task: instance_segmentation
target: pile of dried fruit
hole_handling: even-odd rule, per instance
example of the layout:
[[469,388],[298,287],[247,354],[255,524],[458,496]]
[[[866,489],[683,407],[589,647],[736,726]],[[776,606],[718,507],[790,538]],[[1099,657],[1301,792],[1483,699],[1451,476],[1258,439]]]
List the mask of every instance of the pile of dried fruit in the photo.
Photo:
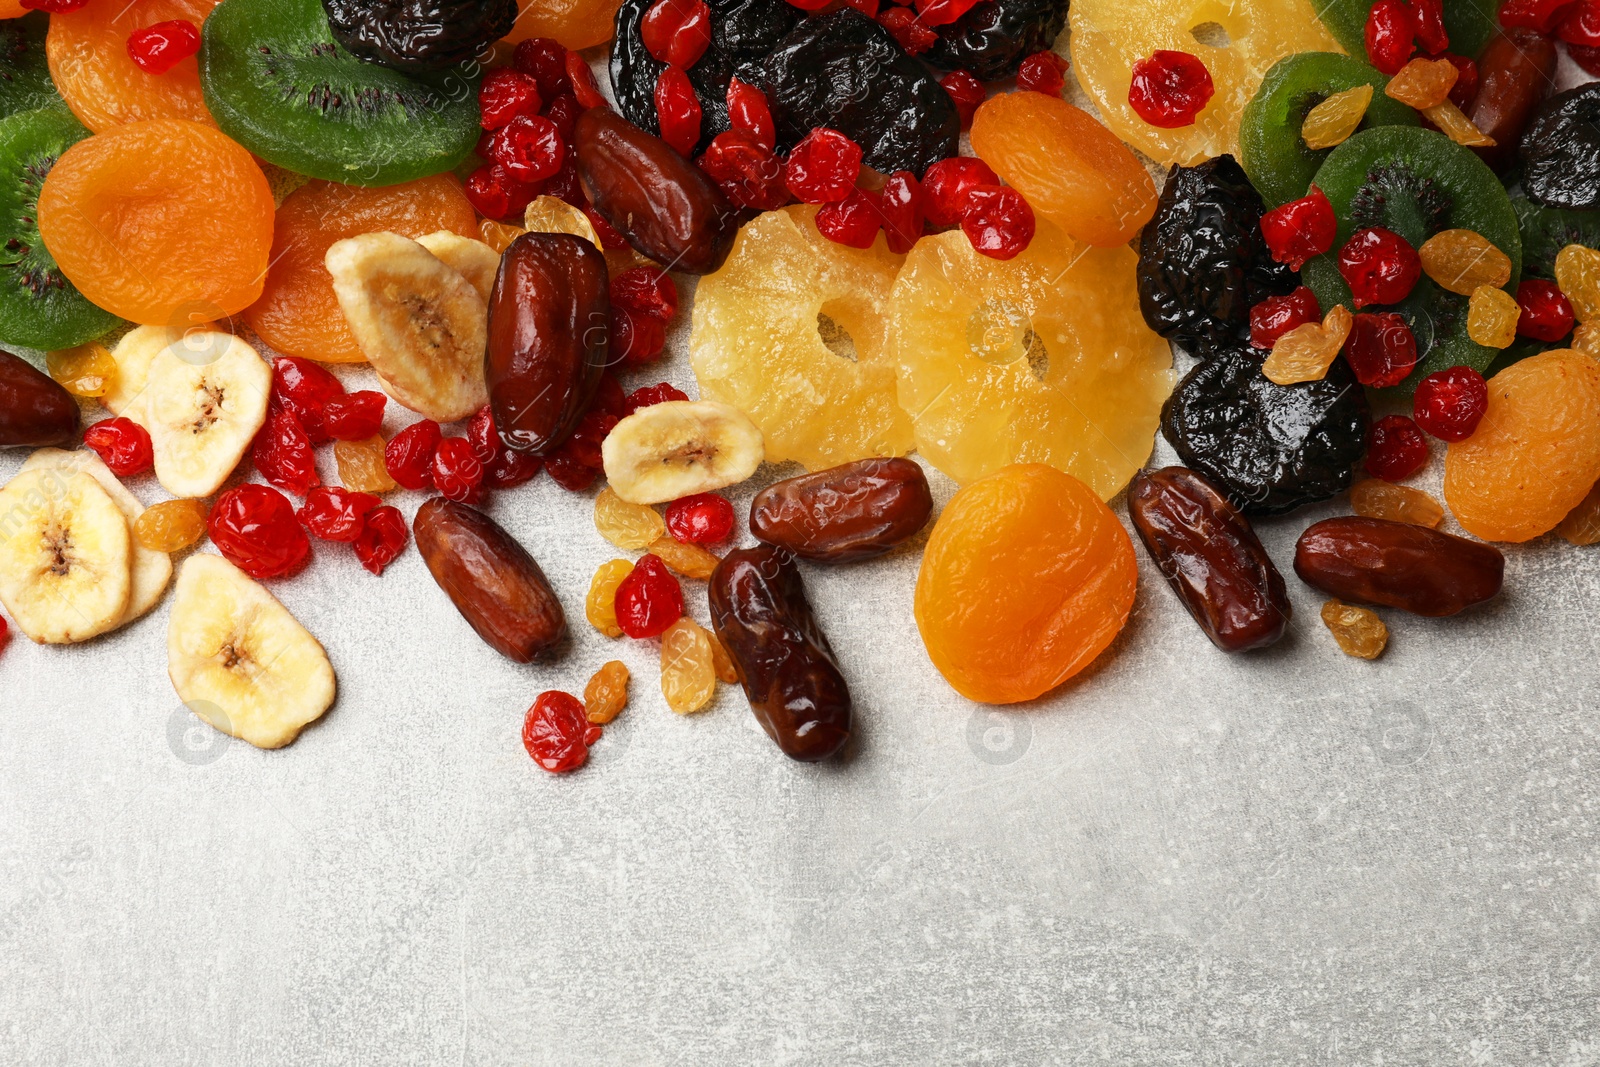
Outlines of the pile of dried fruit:
[[[1071,62],[1053,50],[1069,15],[1065,0],[628,0],[612,5],[316,0],[22,0],[0,20],[0,342],[28,356],[0,352],[0,446],[33,450],[0,495],[0,604],[36,643],[82,642],[138,620],[173,584],[173,555],[212,542],[180,566],[169,621],[169,674],[182,700],[212,726],[266,748],[286,744],[334,702],[329,656],[259,582],[297,573],[340,542],[378,576],[414,541],[430,575],[486,644],[518,664],[557,658],[575,636],[539,563],[480,506],[540,475],[591,499],[595,532],[625,553],[594,572],[584,614],[604,638],[658,643],[663,702],[687,716],[736,682],[779,749],[797,760],[824,760],[849,742],[853,711],[846,675],[804,591],[804,567],[850,565],[926,536],[914,617],[932,663],[961,695],[993,704],[1034,700],[1076,675],[1112,645],[1136,602],[1135,542],[1108,503],[1125,493],[1129,525],[1209,640],[1228,653],[1270,646],[1290,627],[1288,588],[1249,520],[1348,494],[1353,515],[1316,522],[1301,534],[1292,563],[1342,650],[1372,660],[1390,637],[1373,607],[1451,616],[1498,594],[1505,559],[1488,541],[1600,538],[1600,83],[1550,92],[1560,53],[1600,77],[1600,5],[1510,0],[1499,9],[1417,0],[1261,0],[1215,24],[1177,0],[1072,5]],[[571,772],[629,701],[629,669],[609,660],[577,695],[549,689],[527,710],[522,741],[541,768]],[[681,306],[676,274],[698,277],[687,332],[698,400],[665,383],[624,382],[660,358]],[[743,532],[727,490],[786,460],[808,469],[756,493]],[[1433,441],[1444,442],[1443,503],[1405,482],[1429,466]],[[962,486],[941,514],[914,451]],[[1144,470],[1159,429],[1184,465]],[[369,367],[379,388],[348,390],[337,364]],[[143,477],[170,497],[147,508],[122,482]],[[1062,98],[1071,73],[1100,117]],[[411,520],[386,495],[427,492]],[[1172,168],[1158,189],[1133,148]],[[1197,359],[1175,385],[1170,341]],[[325,485],[316,455],[326,445],[339,477]],[[693,620],[702,582],[710,628]]]

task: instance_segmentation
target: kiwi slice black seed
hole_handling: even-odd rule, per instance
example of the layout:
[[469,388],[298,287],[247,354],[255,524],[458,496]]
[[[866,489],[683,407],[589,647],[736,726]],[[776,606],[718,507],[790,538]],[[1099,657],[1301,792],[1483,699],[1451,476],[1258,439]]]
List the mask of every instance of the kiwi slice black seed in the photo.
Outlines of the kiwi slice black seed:
[[49,73],[45,50],[45,39],[48,28],[48,16],[42,12],[34,12],[24,17],[0,21],[0,118],[60,102]]
[[1519,195],[1510,199],[1518,220],[1523,248],[1523,272],[1525,276],[1554,279],[1554,260],[1561,250],[1572,243],[1600,250],[1600,210],[1577,210],[1543,207],[1535,204],[1523,196]]
[[49,106],[0,119],[0,344],[44,350],[72,347],[105,335],[122,320],[90,303],[63,275],[38,234],[37,203],[45,178],[63,151],[91,134],[62,106]]
[[476,91],[481,71],[471,65],[429,76],[409,75],[357,59],[334,40],[320,0],[224,0],[205,20],[198,66],[206,104],[221,129],[261,158],[296,173],[356,185],[381,187],[452,170],[473,148],[480,133]]

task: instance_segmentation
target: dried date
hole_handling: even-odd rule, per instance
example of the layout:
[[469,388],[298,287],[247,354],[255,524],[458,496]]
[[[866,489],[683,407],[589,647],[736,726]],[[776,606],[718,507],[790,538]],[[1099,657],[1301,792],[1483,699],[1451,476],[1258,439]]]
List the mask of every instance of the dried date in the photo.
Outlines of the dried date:
[[0,447],[69,446],[79,427],[79,409],[75,400],[64,387],[19,357],[0,350]]
[[1495,140],[1494,146],[1472,149],[1497,173],[1503,173],[1515,163],[1517,143],[1533,112],[1553,84],[1558,60],[1555,44],[1549,37],[1527,28],[1511,28],[1492,39],[1478,60],[1479,86],[1467,114],[1477,128]]
[[870,458],[781,481],[760,492],[751,504],[750,530],[760,540],[783,548],[802,558],[827,562],[853,561],[879,555],[917,534],[930,519],[933,503],[926,477],[918,463],[902,458]]
[[1389,520],[1341,516],[1309,526],[1297,542],[1294,569],[1305,583],[1342,600],[1392,607],[1428,617],[1449,616],[1494,597],[1501,588],[1505,557],[1493,546],[1423,527]]

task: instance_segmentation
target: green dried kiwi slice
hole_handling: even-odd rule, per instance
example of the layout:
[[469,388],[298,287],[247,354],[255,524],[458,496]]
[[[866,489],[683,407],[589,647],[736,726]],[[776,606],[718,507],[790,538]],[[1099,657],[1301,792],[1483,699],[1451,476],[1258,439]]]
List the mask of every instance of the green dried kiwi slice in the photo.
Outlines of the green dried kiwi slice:
[[[1475,59],[1497,31],[1498,0],[1442,0],[1443,19],[1449,39],[1449,52]],[[1352,56],[1366,56],[1364,30],[1374,0],[1321,0],[1316,6],[1317,13],[1327,28]]]
[[0,118],[61,102],[49,74],[45,51],[45,39],[48,28],[48,15],[37,11],[22,17],[0,21]]
[[[1477,232],[1507,254],[1513,266],[1506,290],[1514,294],[1521,274],[1522,246],[1515,212],[1500,180],[1475,154],[1436,131],[1390,125],[1358,133],[1330,152],[1312,182],[1326,194],[1340,223],[1331,252],[1307,262],[1301,276],[1325,309],[1340,303],[1352,308],[1351,292],[1337,269],[1337,252],[1357,229],[1385,226],[1419,248],[1427,238],[1445,229],[1464,228]],[[1415,370],[1398,388],[1409,392],[1424,375],[1459,364],[1482,371],[1499,353],[1475,342],[1467,334],[1468,298],[1446,291],[1424,275],[1404,302],[1389,308],[1404,316],[1417,341],[1420,358]]]
[[72,347],[105,335],[122,321],[116,316],[92,304],[63,275],[38,234],[37,203],[45,178],[63,151],[91,134],[62,106],[49,106],[0,119],[0,344],[42,350]]
[[1600,250],[1600,210],[1579,210],[1552,208],[1536,205],[1520,194],[1510,199],[1518,220],[1523,248],[1523,273],[1527,276],[1554,279],[1554,260],[1561,250],[1572,243]]
[[1284,58],[1273,65],[1242,114],[1240,126],[1241,165],[1269,209],[1305,195],[1318,168],[1332,149],[1309,149],[1299,134],[1307,114],[1327,97],[1366,84],[1375,91],[1359,130],[1388,125],[1416,126],[1420,123],[1415,110],[1383,94],[1387,78],[1370,65],[1348,56],[1323,52],[1303,52]]
[[420,78],[359,60],[334,41],[320,0],[224,0],[205,20],[198,66],[206,105],[222,130],[261,158],[297,174],[362,186],[390,185],[452,170],[469,154],[481,133],[476,97],[477,69],[472,67]]

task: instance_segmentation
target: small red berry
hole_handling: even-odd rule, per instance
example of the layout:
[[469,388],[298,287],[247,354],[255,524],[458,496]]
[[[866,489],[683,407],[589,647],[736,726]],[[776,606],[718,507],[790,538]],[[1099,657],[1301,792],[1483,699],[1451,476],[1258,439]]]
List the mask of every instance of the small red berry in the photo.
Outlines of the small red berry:
[[1156,127],[1170,129],[1191,126],[1215,93],[1215,87],[1210,73],[1198,57],[1182,51],[1160,50],[1134,64],[1128,98],[1130,106],[1146,122]]
[[960,117],[962,130],[969,129],[976,111],[986,98],[986,92],[982,83],[967,70],[955,70],[940,78],[940,83],[952,100]]
[[586,763],[590,746],[599,740],[603,733],[602,727],[588,723],[583,704],[566,692],[546,691],[538,696],[526,714],[522,734],[523,744],[530,757],[543,769],[552,773],[567,773],[577,770]]
[[1444,56],[1457,68],[1458,76],[1448,95],[1448,99],[1459,108],[1465,110],[1470,107],[1477,93],[1479,77],[1477,65],[1472,59],[1451,53]]
[[1342,352],[1359,382],[1364,386],[1382,388],[1397,385],[1409,375],[1418,361],[1418,347],[1412,331],[1404,318],[1394,312],[1359,313],[1353,316],[1352,327]]
[[923,233],[923,199],[921,185],[911,171],[896,171],[891,174],[875,198],[875,207],[879,214],[888,247],[893,254],[907,253]]
[[[463,184],[463,191],[475,210],[486,218],[505,221],[515,213],[512,191],[500,180],[491,166],[485,165],[472,172]],[[485,147],[480,150],[480,154],[487,151]]]
[[1417,42],[1428,56],[1438,56],[1449,48],[1449,38],[1444,22],[1442,0],[1408,0]]
[[921,185],[923,210],[928,223],[939,228],[958,226],[968,204],[968,194],[977,186],[998,186],[1001,180],[988,165],[976,157],[956,156],[936,162],[926,169]]
[[610,285],[610,298],[614,304],[620,304],[635,312],[655,319],[664,324],[670,323],[677,313],[678,295],[675,283],[665,271],[654,267],[636,267],[624,271],[612,278]]
[[571,144],[577,120],[586,109],[577,100],[571,92],[564,92],[549,100],[542,113],[555,127],[558,135],[564,144]]
[[844,134],[825,127],[819,127],[812,130],[792,151],[786,164],[785,181],[790,192],[803,203],[824,204],[843,200],[855,190],[855,183],[861,169],[863,153],[861,147]]
[[1516,296],[1520,311],[1516,332],[1522,336],[1548,342],[1558,341],[1573,330],[1575,318],[1573,308],[1556,283],[1545,279],[1529,278],[1520,282]]
[[1296,271],[1300,270],[1306,261],[1330,250],[1336,237],[1337,221],[1332,205],[1320,189],[1313,185],[1306,196],[1284,204],[1265,213],[1260,223],[1264,239],[1274,259]]
[[620,416],[625,417],[644,407],[667,401],[688,401],[688,395],[666,382],[651,386],[641,387],[628,394],[624,399]]
[[690,156],[701,135],[702,108],[686,72],[680,67],[668,66],[659,74],[654,91],[654,98],[662,139],[682,155]]
[[1572,46],[1591,48],[1600,46],[1600,0],[1582,0],[1562,17],[1557,33],[1558,37]]
[[1322,321],[1322,312],[1318,301],[1312,290],[1302,285],[1286,295],[1267,297],[1252,307],[1250,314],[1250,342],[1253,347],[1271,349],[1280,337],[1301,325]]
[[621,303],[613,303],[609,310],[609,357],[611,364],[643,365],[656,359],[665,349],[665,327],[657,318],[636,311]]
[[584,203],[579,206],[589,220],[601,242],[603,251],[618,250],[628,247],[627,240],[602,216],[590,204]]
[[1588,74],[1596,78],[1600,78],[1600,46],[1587,46],[1568,44],[1568,54],[1579,67]]
[[646,553],[618,586],[615,595],[615,609],[618,625],[628,636],[641,639],[658,636],[684,614],[681,588],[676,578],[657,555]]
[[3,651],[9,641],[9,626],[4,618],[0,616],[0,651]]
[[331,439],[324,423],[324,412],[329,402],[344,395],[344,388],[337,378],[315,361],[299,357],[280,357],[274,361],[273,397],[294,413],[313,444],[319,444]]
[[789,4],[803,11],[812,12],[817,11],[828,5],[833,0],[788,0]]
[[496,131],[489,146],[490,158],[513,179],[524,184],[532,184],[554,176],[564,161],[566,150],[555,124],[544,116],[516,115]]
[[1502,26],[1508,28],[1519,27],[1533,29],[1544,34],[1552,34],[1571,10],[1572,0],[1508,0],[1499,7],[1498,20]]
[[482,498],[483,465],[465,438],[452,437],[441,440],[435,451],[431,465],[431,478],[435,489],[447,499],[463,503],[476,503]]
[[922,22],[929,26],[947,25],[956,21],[964,15],[976,4],[977,0],[915,0],[915,5]]
[[677,66],[686,70],[699,60],[711,43],[712,29],[710,7],[702,0],[656,0],[646,10],[640,21],[640,35],[647,52],[660,63]]
[[323,423],[327,433],[335,440],[350,441],[366,440],[380,431],[388,397],[384,393],[373,390],[362,390],[329,400],[323,412]]
[[1421,276],[1422,270],[1419,254],[1403,237],[1383,227],[1367,227],[1355,232],[1339,251],[1338,268],[1352,292],[1354,307],[1358,309],[1369,304],[1397,304],[1408,296]]
[[815,222],[819,232],[833,242],[857,249],[870,248],[881,228],[881,216],[869,193],[854,188],[844,200],[824,204],[817,212]]
[[484,466],[484,486],[490,489],[503,490],[517,487],[530,481],[537,476],[543,466],[542,459],[529,454],[503,448],[494,458]]
[[591,402],[589,410],[612,415],[620,419],[624,414],[625,395],[620,384],[614,376],[608,372],[603,372],[594,397]]
[[154,75],[164,75],[180,61],[196,54],[201,46],[201,33],[191,21],[180,19],[160,22],[132,32],[127,39],[127,51],[135,63],[145,72]]
[[485,405],[469,419],[466,431],[466,439],[480,463],[487,464],[493,460],[503,446],[495,425],[491,406]]
[[1402,0],[1378,0],[1370,9],[1364,28],[1364,45],[1369,60],[1374,67],[1391,78],[1404,66],[1414,52],[1417,27],[1411,11]]
[[666,528],[675,540],[687,543],[713,543],[725,540],[732,531],[735,520],[734,506],[724,497],[714,493],[702,493],[680,499],[669,504],[665,512]]
[[918,55],[932,47],[938,40],[938,36],[916,15],[905,6],[896,6],[880,12],[876,19],[906,52],[912,55]]
[[510,68],[501,68],[489,72],[481,83],[478,94],[482,128],[489,131],[497,130],[519,115],[535,116],[544,108],[537,80],[530,75]]
[[549,38],[531,38],[519,43],[513,53],[512,61],[515,69],[535,78],[542,98],[549,99],[572,86],[568,71],[568,50],[558,42]]
[[597,470],[603,468],[602,445],[606,437],[619,421],[616,416],[604,412],[589,410],[580,421],[563,447],[566,454],[577,461]]
[[842,0],[845,4],[869,18],[875,18],[879,9],[879,0]]
[[366,515],[382,503],[376,495],[354,491],[341,487],[320,486],[311,490],[297,516],[302,525],[319,539],[332,542],[354,542],[364,529]]
[[84,432],[83,443],[95,452],[112,472],[120,478],[135,475],[151,468],[153,464],[153,445],[149,434],[143,426],[126,417],[117,417],[96,423]]
[[1402,415],[1389,415],[1376,420],[1369,428],[1367,438],[1367,453],[1364,463],[1365,470],[1374,477],[1393,482],[1409,477],[1424,467],[1429,459],[1429,448],[1425,437],[1414,421]]
[[267,417],[253,444],[252,460],[256,468],[270,484],[303,497],[320,482],[316,469],[313,446],[295,413],[283,403],[270,403]]
[[544,460],[544,468],[556,483],[571,492],[582,492],[591,487],[600,473],[598,469],[587,465],[565,454],[564,449],[559,449]]
[[1059,96],[1065,85],[1065,74],[1068,68],[1067,60],[1053,51],[1042,51],[1033,54],[1024,59],[1020,65],[1016,76],[1018,89],[1039,92],[1049,96]]
[[1460,442],[1472,436],[1488,406],[1488,386],[1481,374],[1467,366],[1456,366],[1426,376],[1418,385],[1414,395],[1414,416],[1417,423],[1432,436],[1448,442]]
[[564,65],[575,97],[580,105],[586,109],[603,106],[607,103],[588,64],[579,53],[569,51],[566,56]]
[[735,77],[730,79],[726,100],[731,128],[748,134],[770,153],[775,149],[775,126],[768,102],[761,90]]
[[961,219],[961,227],[976,251],[995,259],[1008,260],[1025,250],[1032,240],[1035,230],[1035,219],[1031,207],[1016,189],[980,184],[968,193],[968,205]]
[[408,530],[403,514],[394,506],[382,505],[366,513],[363,529],[353,543],[354,552],[364,568],[375,575],[381,575],[385,568],[401,553],[408,539]]
[[432,464],[434,455],[442,440],[442,433],[438,424],[430,420],[421,420],[396,434],[388,443],[385,450],[385,467],[391,478],[403,488],[415,491],[432,487]]
[[762,146],[753,135],[741,130],[730,130],[715,136],[697,164],[712,178],[736,206],[764,211],[773,210],[789,202],[790,195],[784,180],[784,163],[770,150]]
[[296,517],[294,508],[283,494],[267,486],[249,483],[224,492],[211,509],[207,522],[209,536],[222,555],[252,577],[262,579],[286,575],[300,568],[310,554],[310,541]]

